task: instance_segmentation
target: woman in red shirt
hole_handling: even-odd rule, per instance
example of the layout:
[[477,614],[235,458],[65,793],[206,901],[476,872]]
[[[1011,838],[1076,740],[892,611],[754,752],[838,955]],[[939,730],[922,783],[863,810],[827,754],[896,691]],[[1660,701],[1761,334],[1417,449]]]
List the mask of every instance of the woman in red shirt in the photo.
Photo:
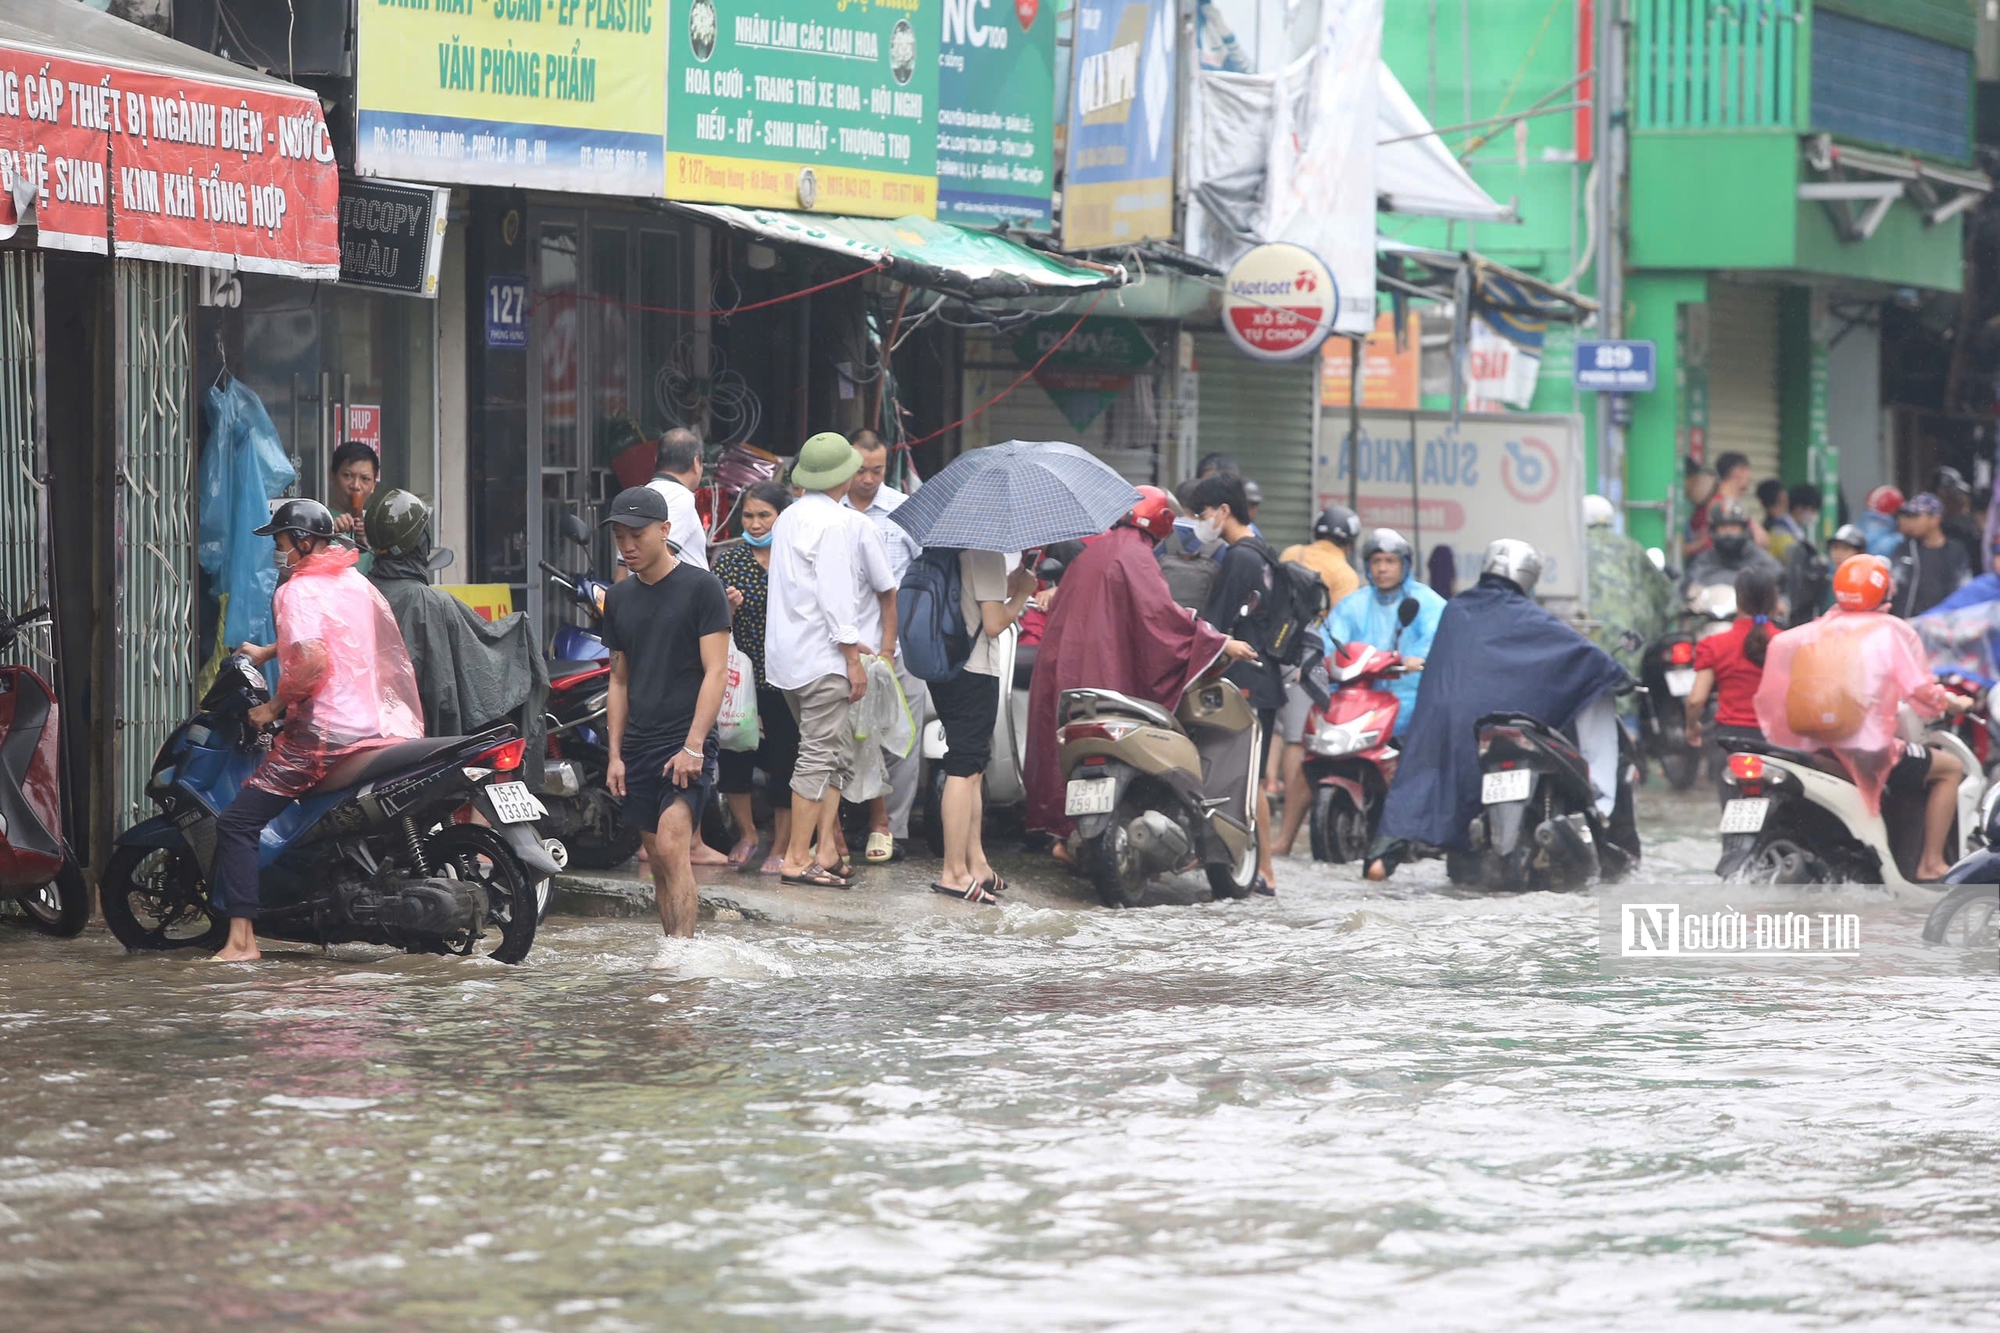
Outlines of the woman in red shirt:
[[1728,630],[1703,640],[1697,645],[1693,664],[1698,674],[1686,699],[1686,736],[1691,747],[1702,746],[1702,719],[1712,691],[1716,698],[1715,730],[1717,742],[1763,739],[1753,701],[1761,680],[1769,641],[1778,630],[1772,622],[1778,611],[1777,579],[1765,569],[1751,568],[1739,573],[1734,583],[1739,616]]

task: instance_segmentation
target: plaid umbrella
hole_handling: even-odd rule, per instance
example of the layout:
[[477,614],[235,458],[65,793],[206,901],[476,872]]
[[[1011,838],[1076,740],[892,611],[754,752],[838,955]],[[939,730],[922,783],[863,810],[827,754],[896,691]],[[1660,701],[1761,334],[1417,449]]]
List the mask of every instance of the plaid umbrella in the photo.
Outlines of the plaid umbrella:
[[1067,443],[1010,441],[964,453],[923,484],[912,497],[889,516],[923,546],[1013,553],[1103,533],[1141,498],[1135,488],[1111,468],[1079,447]]

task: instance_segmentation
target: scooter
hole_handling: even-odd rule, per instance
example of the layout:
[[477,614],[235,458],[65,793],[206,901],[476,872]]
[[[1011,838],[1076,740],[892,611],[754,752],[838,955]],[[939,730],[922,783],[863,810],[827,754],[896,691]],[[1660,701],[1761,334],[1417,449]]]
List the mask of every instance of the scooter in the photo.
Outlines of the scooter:
[[1968,949],[1979,949],[1990,957],[2000,939],[2000,865],[2000,784],[1993,784],[1981,797],[1967,841],[1973,845],[1944,878],[1944,885],[1951,886],[1929,914],[1922,934],[1925,941],[1932,944],[1955,944]]
[[[1669,785],[1676,791],[1688,790],[1700,776],[1704,752],[1687,742],[1683,701],[1692,691],[1697,672],[1693,664],[1697,642],[1728,629],[1735,622],[1736,602],[1733,583],[1723,583],[1691,587],[1686,594],[1680,626],[1648,645],[1641,663],[1640,678],[1647,691],[1641,700],[1642,746],[1646,755],[1656,760]],[[1713,698],[1708,711],[1712,723]]]
[[[1915,887],[1924,833],[1924,794],[1883,791],[1879,814],[1869,813],[1848,771],[1831,752],[1791,750],[1762,741],[1732,744],[1723,779],[1722,854],[1716,868],[1717,877],[1736,882],[1784,884],[1855,883]],[[1954,861],[1983,847],[1990,818],[1981,818],[1988,782],[1971,749],[1951,731],[1931,729],[1924,734],[1924,744],[1955,755],[1964,771],[1956,797],[1957,818],[1946,839],[1945,857]]]
[[[92,909],[89,885],[63,837],[61,826],[59,708],[51,687],[30,667],[0,664],[0,897],[16,900],[35,929],[59,937],[74,937],[86,926]],[[0,654],[12,650],[22,629],[48,620],[48,607],[37,607],[11,618],[0,617]]]
[[[580,609],[588,623],[583,626],[565,621],[556,625],[549,664],[550,688],[547,707],[548,754],[539,795],[548,812],[543,831],[564,845],[569,863],[583,869],[607,869],[628,862],[640,849],[640,833],[623,825],[621,800],[611,794],[606,784],[609,756],[606,722],[611,654],[597,631],[610,585],[586,575],[567,572],[543,560],[541,570],[570,603]],[[587,552],[591,535],[576,515],[564,515],[564,537]]]
[[[322,780],[264,829],[260,843],[260,935],[315,944],[356,942],[519,963],[532,947],[541,911],[534,886],[560,870],[535,828],[543,809],[525,783],[511,777],[520,769],[524,745],[510,724],[473,736],[406,741],[350,754],[335,761]],[[117,940],[133,951],[217,946],[229,923],[211,888],[218,817],[261,762],[270,734],[249,721],[248,711],[270,699],[263,673],[241,654],[227,657],[195,716],[176,727],[153,761],[145,792],[160,813],[119,834],[101,885],[104,920]],[[468,822],[473,810],[487,822]]]
[[[1337,687],[1305,737],[1304,773],[1315,794],[1308,824],[1313,858],[1341,864],[1362,859],[1375,839],[1386,793],[1395,775],[1400,753],[1393,740],[1402,700],[1385,687],[1386,682],[1403,674],[1403,658],[1394,646],[1385,651],[1362,642],[1334,645],[1328,660],[1328,680]],[[1399,626],[1394,644],[1421,611],[1416,599],[1406,598],[1398,608]]]
[[1636,774],[1636,755],[1624,727],[1618,727],[1618,774],[1614,808],[1607,820],[1599,814],[1588,764],[1571,737],[1526,714],[1503,713],[1485,716],[1477,722],[1482,807],[1468,828],[1472,851],[1447,853],[1448,872],[1453,882],[1506,892],[1580,889],[1595,881],[1616,882],[1636,868],[1641,857],[1633,810],[1632,782]]
[[1253,892],[1258,863],[1257,790],[1262,729],[1240,688],[1210,676],[1196,681],[1183,695],[1175,712],[1105,689],[1064,690],[1058,702],[1058,764],[1066,779],[1065,813],[1077,822],[1076,859],[1107,907],[1136,906],[1148,878],[1201,868],[1216,898],[1245,898]]

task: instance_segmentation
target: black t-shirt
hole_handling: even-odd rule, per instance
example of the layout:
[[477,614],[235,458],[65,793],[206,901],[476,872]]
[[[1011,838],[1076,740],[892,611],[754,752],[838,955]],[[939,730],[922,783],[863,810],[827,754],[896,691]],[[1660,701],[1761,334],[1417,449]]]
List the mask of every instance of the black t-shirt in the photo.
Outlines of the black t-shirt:
[[678,562],[670,573],[651,585],[634,575],[614,584],[608,592],[600,631],[606,647],[626,656],[628,704],[622,751],[628,762],[636,755],[670,754],[685,745],[704,676],[699,640],[708,635],[730,631],[730,612],[723,586],[711,573],[685,562]]
[[[1222,632],[1251,644],[1262,654],[1266,649],[1261,610],[1270,598],[1274,584],[1274,562],[1256,549],[1260,539],[1249,537],[1228,547],[1219,560],[1220,569],[1202,618]],[[1281,708],[1286,701],[1280,666],[1266,659],[1260,664],[1237,662],[1224,676],[1244,690],[1252,706],[1258,709]]]
[[1914,538],[1905,538],[1891,563],[1895,578],[1894,611],[1905,619],[1922,615],[1959,588],[1966,580],[1969,570],[1966,554],[1961,545],[1948,539],[1938,547],[1927,547]]

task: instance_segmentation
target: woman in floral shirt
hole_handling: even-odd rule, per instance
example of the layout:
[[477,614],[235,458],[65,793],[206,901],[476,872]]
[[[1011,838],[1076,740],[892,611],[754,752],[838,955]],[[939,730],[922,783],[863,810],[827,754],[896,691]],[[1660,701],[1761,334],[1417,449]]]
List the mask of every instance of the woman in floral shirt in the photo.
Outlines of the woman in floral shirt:
[[791,503],[791,492],[779,482],[760,482],[747,489],[741,504],[742,539],[721,546],[713,557],[712,572],[723,583],[732,611],[732,632],[735,645],[752,661],[756,686],[760,742],[756,751],[722,751],[718,787],[726,796],[741,834],[729,857],[731,863],[743,867],[760,846],[752,808],[753,773],[763,770],[775,821],[770,854],[760,867],[763,874],[779,874],[781,852],[789,836],[790,804],[788,791],[799,742],[797,725],[782,692],[767,685],[764,654],[771,534],[780,512]]

